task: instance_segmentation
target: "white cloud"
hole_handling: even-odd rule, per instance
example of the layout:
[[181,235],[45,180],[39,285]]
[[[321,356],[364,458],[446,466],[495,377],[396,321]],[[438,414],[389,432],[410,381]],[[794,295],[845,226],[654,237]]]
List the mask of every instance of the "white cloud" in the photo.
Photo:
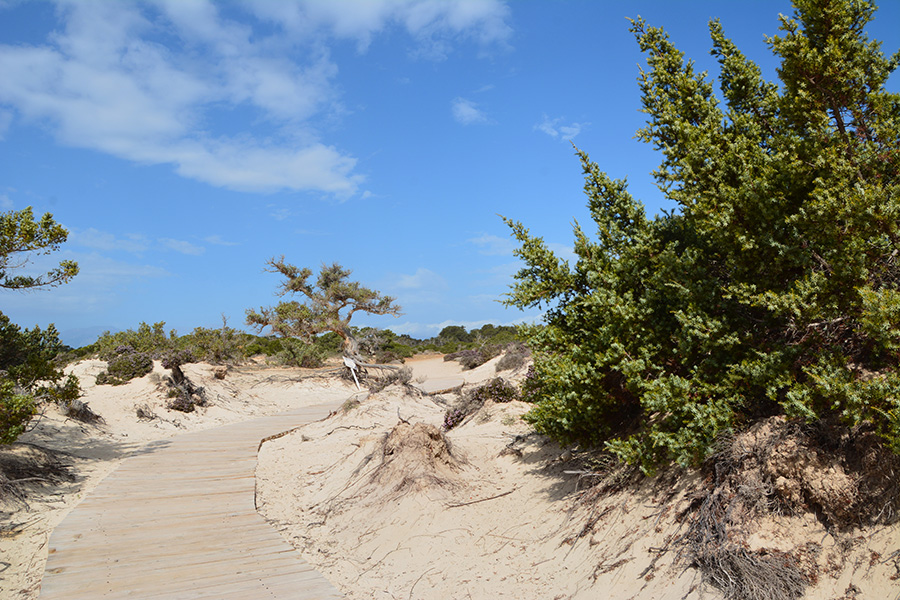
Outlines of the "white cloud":
[[11,125],[13,118],[13,113],[9,111],[0,109],[0,141],[4,140],[6,133],[9,129]]
[[466,241],[480,248],[479,253],[486,255],[507,255],[511,256],[516,246],[511,238],[504,238],[497,236],[488,234],[484,234],[480,236]]
[[4,309],[27,315],[27,319],[44,319],[47,314],[60,315],[68,314],[81,315],[88,313],[99,313],[111,306],[120,303],[124,289],[136,281],[169,277],[170,273],[163,268],[112,259],[93,252],[88,254],[68,251],[57,254],[37,256],[29,267],[29,272],[39,273],[54,268],[62,259],[75,260],[79,266],[79,274],[65,285],[49,290],[41,290],[30,293],[7,294],[4,298]]
[[190,243],[190,242],[168,238],[161,238],[157,240],[162,246],[170,250],[187,255],[197,256],[201,255],[205,252],[205,248]]
[[308,35],[323,28],[336,37],[356,40],[359,52],[366,52],[374,36],[392,24],[403,27],[419,44],[418,54],[439,59],[445,57],[449,50],[449,41],[459,37],[475,39],[482,47],[506,47],[512,31],[508,24],[509,8],[501,0],[458,0],[453,2],[428,0],[285,0],[245,0],[245,5],[259,17],[270,21],[296,35]]
[[[342,195],[353,195],[363,178],[353,172],[357,160],[334,147],[319,143],[309,120],[330,108],[335,95],[331,85],[337,69],[320,53],[302,65],[292,64],[262,43],[253,43],[242,26],[221,20],[212,4],[199,1],[163,3],[163,10],[182,37],[183,44],[201,51],[180,54],[154,41],[154,30],[137,3],[103,2],[72,2],[63,9],[64,27],[44,47],[0,46],[0,102],[13,106],[23,119],[49,126],[62,144],[99,150],[127,160],[149,164],[172,164],[180,175],[222,187],[252,191],[313,190]],[[263,141],[246,134],[227,136],[208,132],[214,111],[230,111],[248,107],[275,128],[276,134]]]
[[225,246],[236,246],[241,245],[235,242],[231,242],[224,239],[220,235],[216,234],[217,235],[211,235],[204,238],[204,241],[212,245]]
[[552,119],[545,114],[541,122],[534,126],[534,130],[540,131],[554,138],[558,138],[564,141],[572,140],[586,127],[591,123],[574,123],[564,124],[562,118],[558,118]]
[[0,194],[0,210],[8,211],[13,210],[14,204],[10,198],[5,194]]
[[406,290],[417,290],[424,289],[428,290],[443,289],[447,288],[447,283],[444,278],[430,270],[425,268],[418,268],[414,274],[410,275],[400,275],[394,286],[395,287]]
[[124,238],[120,238],[111,233],[103,232],[93,228],[85,230],[72,230],[67,240],[74,245],[81,246],[97,250],[121,250],[129,252],[138,253],[146,251],[149,247],[149,242],[143,236],[135,234],[128,235]]
[[469,100],[459,97],[453,100],[451,107],[452,113],[455,120],[464,125],[469,125],[479,123],[487,123],[488,119],[484,112],[479,109],[477,104]]
[[[154,0],[143,2],[57,0],[59,24],[43,45],[0,45],[0,139],[16,118],[48,128],[61,144],[101,151],[137,163],[171,165],[178,174],[216,186],[245,191],[319,191],[345,198],[358,193],[364,177],[356,171],[357,159],[344,150],[321,141],[318,123],[343,112],[336,80],[339,73],[327,46],[334,38],[355,39],[363,51],[381,31],[391,26],[403,28],[428,55],[445,54],[452,43],[471,39],[483,47],[505,45],[511,34],[508,6],[500,0],[328,0],[250,0],[228,6],[208,0]],[[229,119],[229,128],[250,114],[253,130],[226,133],[217,127],[220,119]],[[473,105],[461,104],[459,118],[476,123],[484,117]],[[231,15],[243,10],[240,21]]]

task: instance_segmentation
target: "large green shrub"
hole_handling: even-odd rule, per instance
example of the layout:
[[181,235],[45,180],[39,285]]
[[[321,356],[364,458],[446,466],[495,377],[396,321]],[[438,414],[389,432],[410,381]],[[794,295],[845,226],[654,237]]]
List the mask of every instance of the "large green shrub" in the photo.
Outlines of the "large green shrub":
[[[22,330],[0,312],[0,444],[11,443],[22,433],[36,410],[36,403],[43,400],[67,403],[74,401],[80,393],[77,378],[71,375],[66,377],[54,361],[64,348],[52,323],[44,331],[38,327]],[[68,231],[56,222],[48,212],[35,221],[32,209],[28,208],[18,211],[0,212],[0,289],[23,290],[52,287],[66,283],[78,274],[78,264],[69,260],[62,260],[58,266],[43,274],[29,275],[16,274],[17,270],[27,265],[38,255],[46,255],[58,250],[61,244],[67,240]]]
[[851,1],[796,0],[794,18],[782,18],[781,35],[767,39],[772,51],[781,59],[780,84],[763,81],[759,68],[740,53],[716,21],[710,23],[713,51],[721,66],[719,101],[705,73],[697,73],[661,30],[635,20],[632,29],[649,65],[640,83],[648,123],[637,136],[663,152],[662,164],[654,174],[660,188],[677,209],[660,217],[647,218],[642,204],[627,194],[625,181],[608,177],[580,151],[590,212],[597,229],[595,239],[575,224],[576,265],[570,266],[519,223],[507,221],[521,245],[517,253],[525,262],[507,302],[521,308],[547,305],[546,326],[532,328],[528,336],[536,357],[525,395],[539,400],[527,417],[539,430],[561,440],[604,444],[621,457],[648,467],[661,459],[694,464],[707,454],[715,437],[765,416],[780,413],[809,420],[838,420],[852,425],[868,420],[895,450],[900,450],[900,376],[897,365],[900,342],[900,186],[900,96],[886,92],[883,85],[900,60],[900,53],[888,60],[862,30],[875,13],[872,3]]
[[37,403],[41,401],[55,402],[64,405],[77,399],[80,393],[78,379],[72,375],[65,375],[54,360],[64,347],[58,337],[58,333],[52,324],[45,329],[38,327],[23,330],[0,312],[0,444],[11,443],[22,433],[37,409]]

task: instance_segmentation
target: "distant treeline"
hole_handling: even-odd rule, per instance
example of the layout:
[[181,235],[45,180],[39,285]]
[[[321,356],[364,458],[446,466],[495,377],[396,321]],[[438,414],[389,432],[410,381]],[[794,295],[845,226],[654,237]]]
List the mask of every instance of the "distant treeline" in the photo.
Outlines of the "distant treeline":
[[[127,379],[132,365],[143,365],[138,371],[143,371],[151,360],[161,360],[176,352],[192,361],[216,364],[240,363],[253,357],[264,356],[273,363],[290,366],[314,367],[321,366],[327,358],[341,353],[341,339],[334,333],[321,334],[310,344],[298,339],[255,335],[229,327],[225,322],[220,328],[197,327],[191,333],[179,336],[175,330],[166,331],[165,322],[157,322],[152,325],[142,322],[137,328],[114,333],[105,332],[92,344],[66,352],[64,358],[69,361],[92,357],[127,366],[122,378]],[[359,341],[361,351],[380,364],[404,359],[423,352],[435,352],[447,354],[478,350],[485,355],[496,355],[504,346],[518,340],[516,327],[487,324],[479,328],[468,330],[464,326],[453,325],[443,328],[437,336],[422,340],[386,329],[353,327],[353,332]]]

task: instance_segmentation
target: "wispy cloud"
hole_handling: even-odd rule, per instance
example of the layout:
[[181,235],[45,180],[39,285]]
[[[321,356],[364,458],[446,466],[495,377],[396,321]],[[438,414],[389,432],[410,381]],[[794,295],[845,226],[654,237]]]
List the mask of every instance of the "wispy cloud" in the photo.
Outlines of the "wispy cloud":
[[[156,2],[77,2],[60,0],[57,13],[61,23],[43,45],[0,45],[0,138],[10,126],[14,116],[48,128],[62,144],[96,150],[141,164],[169,164],[179,175],[220,187],[249,191],[318,191],[346,198],[357,193],[364,178],[356,169],[358,160],[347,151],[322,141],[317,124],[342,111],[339,89],[335,82],[339,72],[327,47],[331,38],[356,38],[361,52],[387,26],[400,26],[432,54],[441,55],[448,43],[468,38],[482,45],[503,44],[510,37],[507,6],[498,0],[444,3],[426,0],[248,1],[231,6],[227,15],[221,4],[206,0],[160,0]],[[235,133],[216,130],[217,118],[239,111],[255,114],[254,130]],[[233,11],[245,11],[240,21],[232,18]]]
[[454,119],[458,122],[464,125],[470,125],[480,123],[486,123],[490,121],[487,116],[483,111],[479,109],[477,104],[464,98],[459,97],[454,99],[451,105],[451,109]]
[[196,256],[201,255],[205,253],[205,248],[198,246],[186,241],[167,238],[161,238],[157,240],[163,247],[176,252],[187,255]]
[[8,195],[4,194],[0,194],[0,210],[8,211],[13,209],[14,205],[13,201],[9,197]]
[[68,241],[74,245],[103,251],[118,250],[135,253],[143,252],[149,249],[150,243],[143,235],[131,234],[124,237],[118,237],[114,234],[91,228],[85,230],[73,230],[70,234]]
[[478,247],[481,254],[488,255],[512,255],[513,251],[516,247],[514,242],[509,238],[504,238],[497,236],[488,234],[484,234],[475,238],[471,238],[466,241]]
[[84,253],[69,251],[63,251],[59,254],[37,256],[30,268],[35,272],[43,272],[54,267],[63,259],[76,260],[80,269],[79,274],[71,282],[52,290],[43,290],[28,294],[10,294],[3,298],[5,307],[30,315],[45,315],[49,312],[55,315],[97,313],[122,301],[123,292],[134,282],[170,277],[171,273],[160,267],[109,258],[96,252]]
[[236,246],[241,245],[235,242],[231,242],[224,239],[219,235],[213,235],[207,236],[202,240],[211,245],[224,246]]
[[566,141],[574,139],[584,128],[590,125],[590,123],[579,123],[573,122],[569,123],[565,123],[563,118],[554,118],[552,119],[545,114],[540,122],[534,126],[534,130],[540,131],[552,137]]
[[416,40],[417,46],[412,52],[417,55],[433,59],[441,59],[446,57],[455,41],[461,38],[474,40],[485,49],[492,47],[505,47],[513,31],[508,24],[509,9],[502,0],[486,0],[455,2],[436,2],[432,0],[331,0],[298,0],[291,2],[280,0],[246,0],[246,4],[257,16],[281,27],[295,35],[306,36],[316,31],[325,30],[339,38],[356,40],[358,52],[365,52],[376,35],[391,25],[401,26]]
[[6,134],[11,124],[13,119],[13,115],[11,111],[4,110],[0,109],[0,141],[4,140]]
[[406,290],[435,289],[443,289],[447,287],[447,283],[445,279],[436,273],[426,268],[418,268],[414,274],[408,275],[409,274],[400,275],[394,285],[395,287]]

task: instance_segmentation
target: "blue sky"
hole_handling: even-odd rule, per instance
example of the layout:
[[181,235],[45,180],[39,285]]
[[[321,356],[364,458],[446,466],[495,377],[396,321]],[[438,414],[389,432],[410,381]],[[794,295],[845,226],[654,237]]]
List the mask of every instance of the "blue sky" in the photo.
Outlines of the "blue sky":
[[[631,190],[654,214],[667,206],[648,175],[660,158],[633,134],[644,122],[636,80],[642,59],[625,18],[638,16],[665,27],[678,47],[714,75],[718,71],[709,53],[708,20],[720,17],[727,35],[774,80],[776,68],[763,36],[777,33],[778,13],[792,14],[786,1],[704,1],[296,0],[20,1],[0,0],[0,211],[33,207],[37,215],[48,211],[71,232],[67,244],[49,258],[78,260],[82,274],[64,287],[27,293],[0,292],[0,309],[23,327],[54,322],[70,345],[89,343],[101,332],[161,321],[185,334],[196,326],[218,326],[224,313],[232,326],[242,326],[246,308],[274,304],[278,277],[263,271],[266,259],[283,254],[290,263],[314,268],[335,261],[354,271],[354,278],[398,299],[403,317],[355,317],[353,322],[429,338],[446,325],[506,324],[538,317],[499,304],[518,268],[509,233],[498,214],[520,220],[564,256],[571,256],[571,221],[588,222],[580,169],[570,139],[614,177],[628,177]],[[869,32],[890,54],[900,47],[900,0],[883,1]],[[889,88],[900,90],[896,73]]]

